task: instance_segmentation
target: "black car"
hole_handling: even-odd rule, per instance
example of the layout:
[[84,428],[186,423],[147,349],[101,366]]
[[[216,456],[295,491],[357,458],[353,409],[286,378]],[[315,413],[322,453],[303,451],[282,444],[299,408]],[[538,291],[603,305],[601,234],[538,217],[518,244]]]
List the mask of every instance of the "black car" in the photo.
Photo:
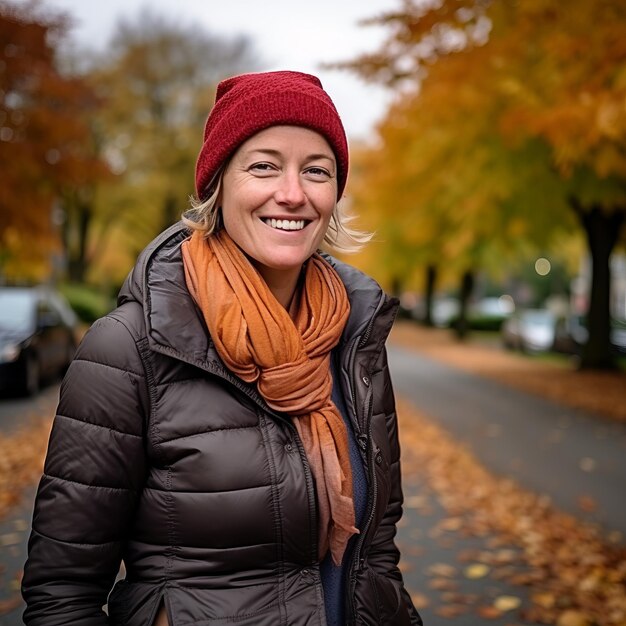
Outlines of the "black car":
[[34,395],[39,389],[42,381],[49,380],[63,373],[73,358],[76,346],[76,316],[63,298],[58,292],[46,287],[0,287],[0,390],[19,394]]

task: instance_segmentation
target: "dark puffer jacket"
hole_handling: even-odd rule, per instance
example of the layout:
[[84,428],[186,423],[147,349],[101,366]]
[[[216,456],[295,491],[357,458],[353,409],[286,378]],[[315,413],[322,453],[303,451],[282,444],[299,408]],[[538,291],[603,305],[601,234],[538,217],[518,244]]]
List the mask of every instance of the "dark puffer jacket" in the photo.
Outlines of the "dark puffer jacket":
[[[317,554],[317,524],[314,485],[301,442],[290,418],[269,409],[257,391],[224,368],[185,285],[179,245],[188,233],[179,224],[165,232],[144,251],[121,292],[119,308],[93,325],[82,343],[62,385],[60,401],[37,498],[22,591],[27,604],[25,623],[33,626],[126,624],[130,626],[150,625],[163,601],[171,625],[324,626],[326,622]],[[373,281],[351,267],[331,260],[346,286],[353,308],[338,350],[341,385],[360,445],[369,481],[369,510],[352,562],[345,596],[349,624],[405,626],[422,624],[402,584],[394,538],[402,503],[396,418],[384,347],[396,307]],[[108,599],[109,619],[102,610],[122,559],[127,577],[116,584]]]

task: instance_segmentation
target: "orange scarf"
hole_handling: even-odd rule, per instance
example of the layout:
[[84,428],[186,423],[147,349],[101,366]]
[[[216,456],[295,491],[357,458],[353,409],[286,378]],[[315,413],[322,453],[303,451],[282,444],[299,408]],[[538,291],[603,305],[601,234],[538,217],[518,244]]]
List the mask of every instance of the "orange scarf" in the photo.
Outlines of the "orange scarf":
[[260,275],[225,231],[221,231],[206,239],[197,231],[181,245],[187,286],[205,318],[211,337],[225,365],[247,383],[256,381],[258,390],[271,408],[292,415],[305,450],[316,484],[319,524],[319,559],[330,550],[334,563],[340,565],[349,538],[356,533],[351,470],[346,424],[331,399],[330,351],[337,345],[349,314],[349,304],[344,286],[333,268],[315,253],[307,262],[303,287],[297,302],[293,321],[287,311],[276,299]]

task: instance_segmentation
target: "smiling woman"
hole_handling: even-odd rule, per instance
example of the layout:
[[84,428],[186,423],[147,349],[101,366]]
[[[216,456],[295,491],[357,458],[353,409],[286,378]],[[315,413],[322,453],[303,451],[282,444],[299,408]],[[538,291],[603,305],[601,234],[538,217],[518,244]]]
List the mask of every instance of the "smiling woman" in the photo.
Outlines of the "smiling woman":
[[[394,538],[402,506],[397,425],[384,345],[398,305],[370,278],[318,250],[323,241],[337,245],[342,234],[358,244],[337,206],[348,180],[348,147],[341,120],[318,79],[295,71],[240,75],[220,83],[196,167],[196,205],[183,221],[163,233],[143,252],[120,292],[118,308],[89,329],[65,380],[38,495],[23,582],[26,625],[81,624],[171,625],[224,623],[335,626],[416,626],[422,623],[404,587]],[[108,617],[101,611],[123,559],[127,576],[108,595]]]
[[337,191],[336,163],[333,152],[325,138],[317,132],[297,126],[274,126],[257,133],[245,142],[235,153],[224,173],[222,190],[218,202],[222,208],[224,227],[232,239],[248,256],[280,303],[288,309],[303,265],[318,249],[326,233],[336,203]]

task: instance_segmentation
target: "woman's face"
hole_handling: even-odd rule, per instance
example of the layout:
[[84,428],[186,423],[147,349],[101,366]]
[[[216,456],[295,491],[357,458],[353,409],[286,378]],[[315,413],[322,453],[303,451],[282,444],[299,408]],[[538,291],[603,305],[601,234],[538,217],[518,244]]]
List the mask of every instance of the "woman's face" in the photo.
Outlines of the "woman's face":
[[325,235],[337,199],[337,170],[334,154],[325,138],[317,132],[299,126],[274,126],[257,133],[240,146],[231,159],[224,173],[222,190],[220,196],[224,226],[231,238],[249,257],[264,278],[284,272],[286,276],[299,275],[302,264],[317,250]]

